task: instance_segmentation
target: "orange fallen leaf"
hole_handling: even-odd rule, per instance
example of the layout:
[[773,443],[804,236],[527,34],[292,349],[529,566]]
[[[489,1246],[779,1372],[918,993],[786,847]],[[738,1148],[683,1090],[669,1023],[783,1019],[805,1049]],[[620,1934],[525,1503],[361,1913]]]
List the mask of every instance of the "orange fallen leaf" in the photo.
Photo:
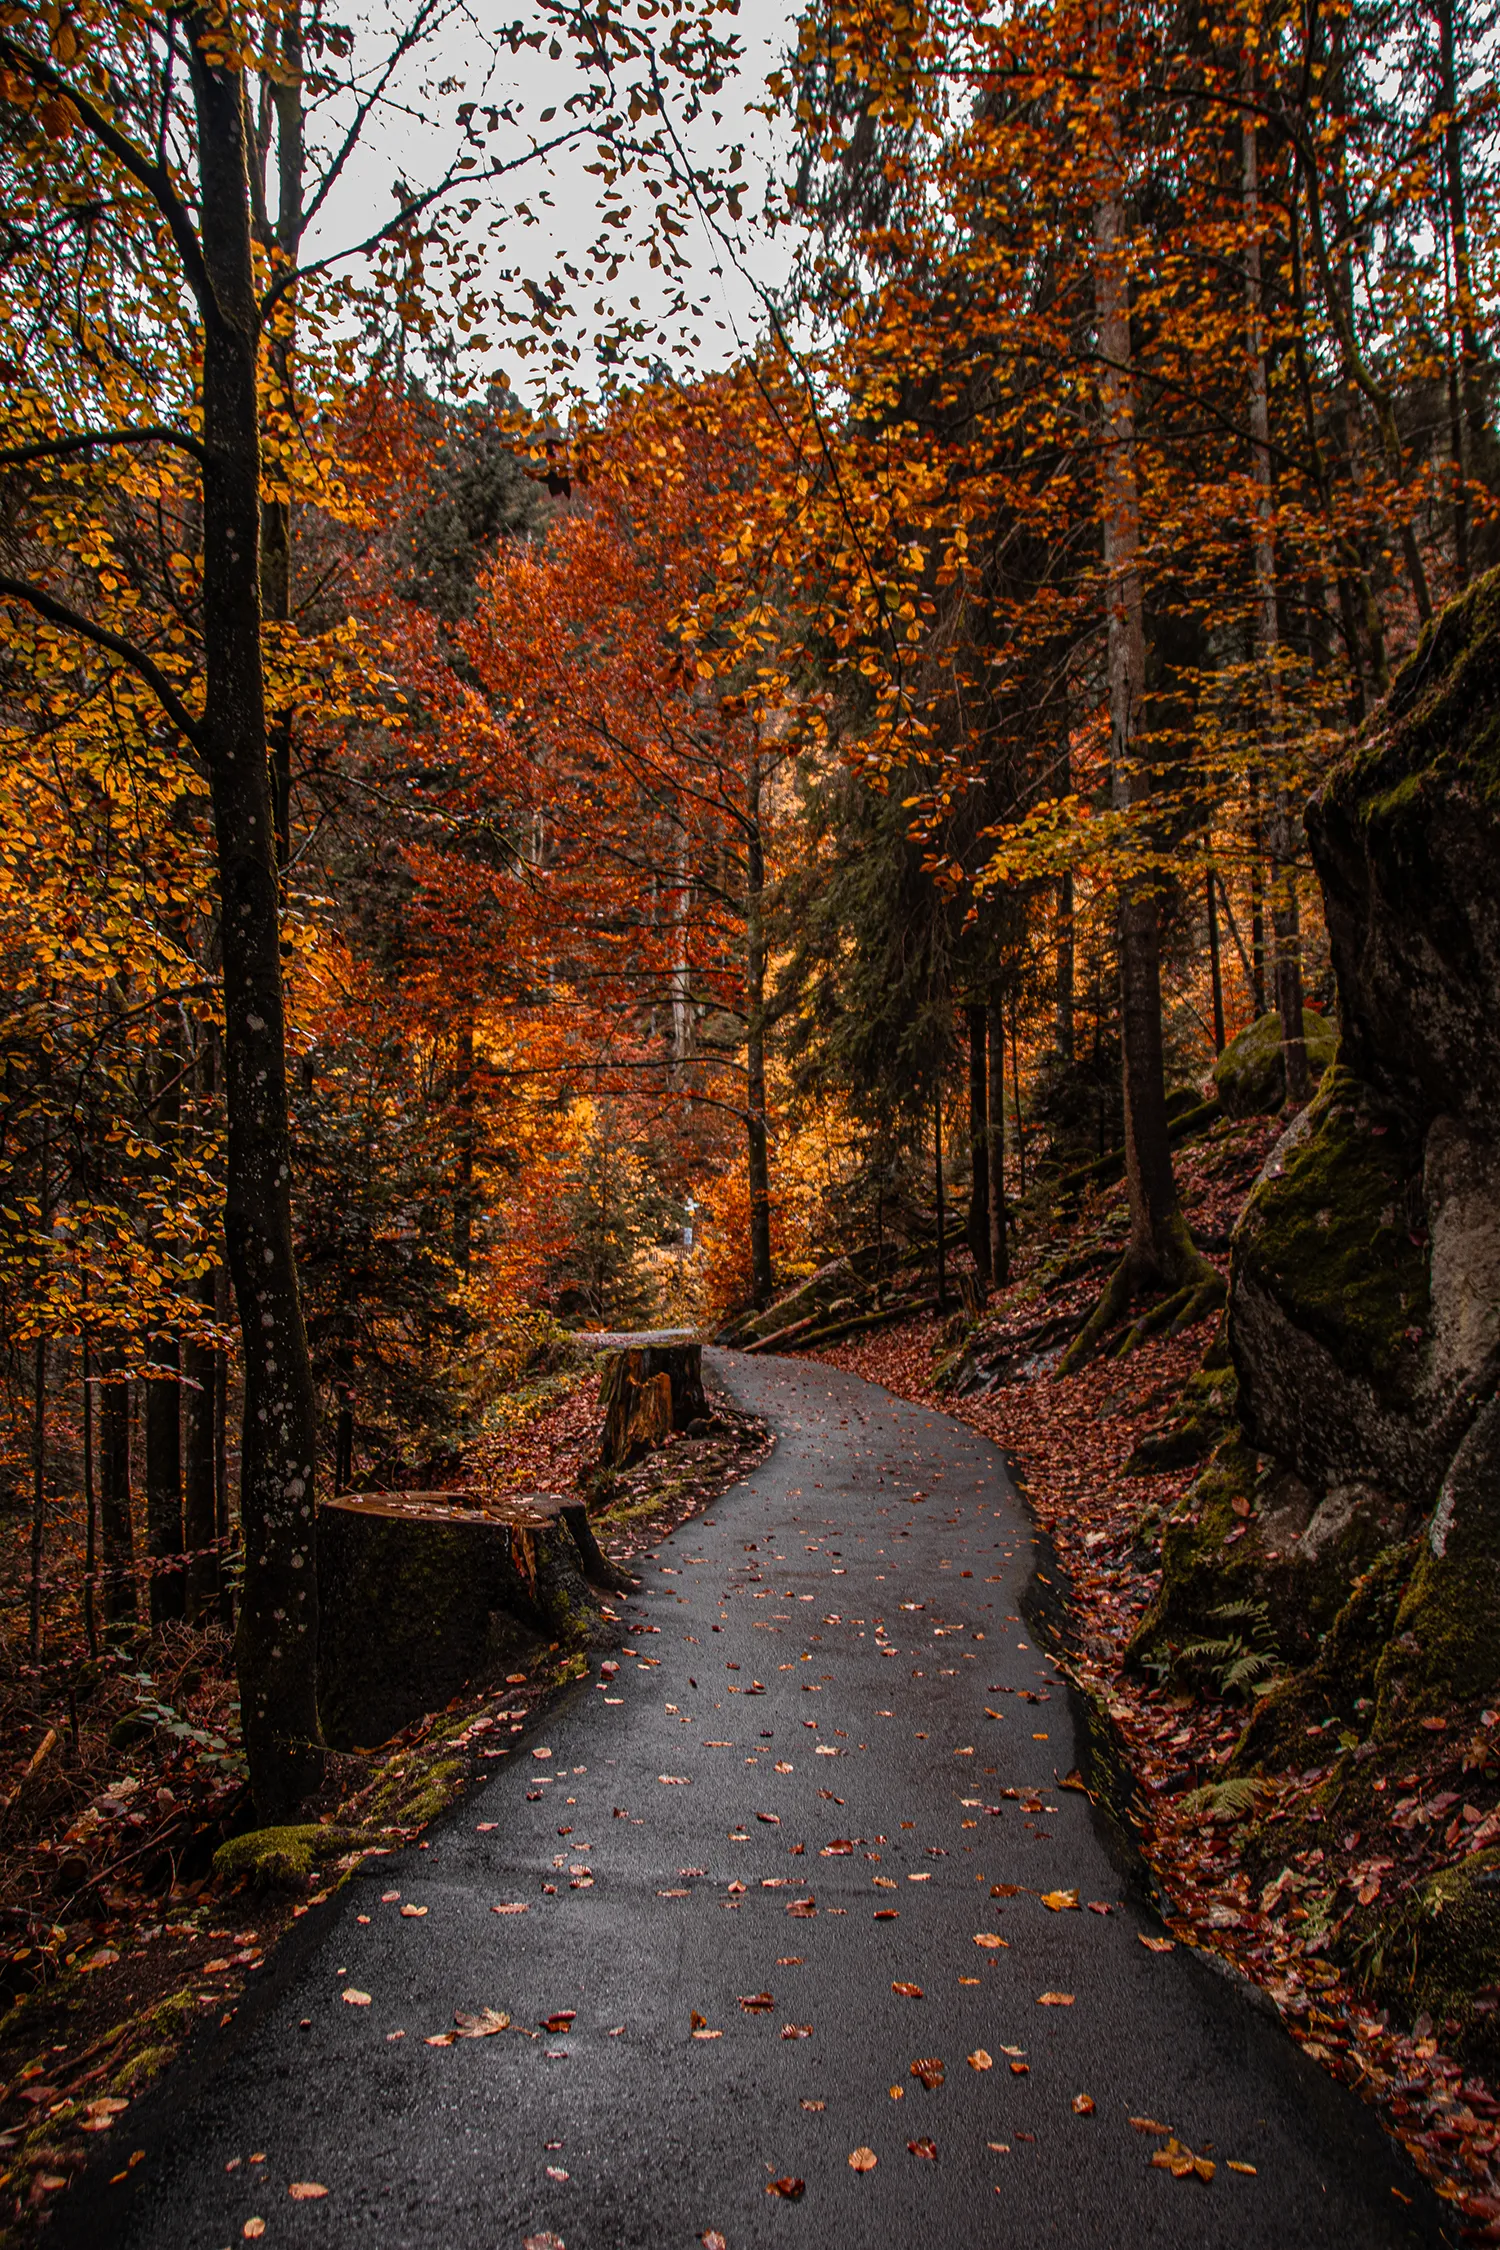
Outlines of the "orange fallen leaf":
[[367,2007],[372,2004],[370,1995],[352,1987],[344,1990],[342,1996],[343,2001],[351,2006],[362,2007]]
[[726,2238],[717,2230],[709,2229],[700,2237],[702,2250],[728,2250]]
[[1056,1890],[1041,1895],[1041,1903],[1052,1911],[1077,1910],[1080,1904],[1079,1895],[1076,1889],[1070,1890]]
[[809,2024],[805,2025],[785,2024],[782,2028],[781,2034],[782,2040],[810,2038],[813,2034],[813,2027]]
[[914,1983],[902,1981],[893,1981],[891,1988],[894,1993],[903,1997],[918,1998],[924,1997],[922,1988]]
[[767,2012],[774,2006],[773,1995],[767,1990],[755,1994],[738,1996],[740,2005],[743,2010],[750,2013]]
[[509,1902],[492,1906],[491,1910],[493,1914],[505,1916],[525,1913],[528,1909],[528,1902]]
[[910,2067],[910,2075],[918,2079],[927,2090],[935,2090],[945,2082],[945,2070],[942,2061],[935,2057],[914,2059]]
[[966,2057],[968,2065],[976,2071],[987,2071],[993,2067],[993,2059],[989,2053],[981,2047]]
[[908,2149],[913,2155],[930,2160],[936,2160],[937,2152],[935,2142],[928,2136],[924,2136],[908,2142]]
[[851,2152],[847,2160],[850,2168],[858,2173],[866,2173],[877,2167],[878,2159],[874,2151],[866,2146],[860,2146]]
[[889,2088],[889,2095],[892,2100],[898,2101],[904,2098],[904,2087],[898,2084],[892,2084]]
[[1062,1788],[1087,1793],[1087,1786],[1079,1770],[1075,1768],[1066,1775],[1057,1786]]
[[766,2193],[787,2200],[799,2200],[805,2192],[805,2181],[798,2177],[787,2176],[767,2182]]
[[1048,2006],[1070,2006],[1074,2004],[1074,1995],[1057,1992],[1045,1992],[1037,1998],[1037,2005]]
[[1128,2121],[1136,2130],[1149,2134],[1160,2135],[1169,2133],[1170,2129],[1152,2118],[1131,2116]]
[[403,1918],[424,1918],[428,1912],[427,1907],[410,1903],[404,1903],[400,1909],[400,1913]]
[[1009,2065],[1010,2072],[1015,2075],[1022,2075],[1029,2074],[1029,2062],[1012,2060]]
[[455,2037],[472,2039],[492,2036],[509,2027],[511,2019],[508,2013],[486,2008],[474,2014],[455,2011],[453,2019],[456,2027]]
[[291,2199],[299,2201],[317,2200],[327,2197],[329,2192],[325,2185],[313,2182],[293,2182],[289,2184],[288,2193]]
[[263,2217],[253,2216],[244,2222],[242,2230],[242,2238],[249,2240],[255,2240],[264,2236],[266,2229],[266,2223]]
[[1071,2106],[1074,2113],[1080,2115],[1092,2115],[1095,2110],[1094,2098],[1087,2094],[1081,2093],[1073,2097]]
[[819,2113],[826,2109],[826,2103],[823,2099],[801,2098],[800,2105],[804,2111]]
[[1257,2168],[1250,2164],[1235,2160],[1226,2160],[1226,2168],[1233,2172],[1252,2177],[1257,2176]]
[[1137,1936],[1140,1943],[1146,1948],[1156,1954],[1165,1954],[1175,1949],[1175,1941],[1167,1938],[1154,1937],[1138,1931]]
[[1010,1942],[996,1933],[982,1932],[974,1935],[974,1943],[982,1948],[990,1950],[1008,1948]]

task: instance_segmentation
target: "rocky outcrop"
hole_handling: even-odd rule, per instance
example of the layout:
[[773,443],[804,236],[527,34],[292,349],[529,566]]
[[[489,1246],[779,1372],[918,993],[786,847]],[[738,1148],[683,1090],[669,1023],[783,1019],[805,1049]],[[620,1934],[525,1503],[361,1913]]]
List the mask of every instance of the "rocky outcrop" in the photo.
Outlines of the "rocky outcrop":
[[[1218,1453],[1163,1536],[1163,1592],[1137,1639],[1138,1656],[1168,1663],[1228,1600],[1260,1604],[1286,1662],[1306,1669],[1304,1703],[1291,1681],[1276,1689],[1245,1747],[1270,1755],[1292,1744],[1268,1705],[1293,1713],[1320,1700],[1348,1718],[1355,1671],[1364,1732],[1394,1743],[1425,1714],[1495,1696],[1500,1682],[1500,802],[1500,573],[1492,573],[1442,615],[1396,680],[1383,713],[1307,811],[1308,833],[1324,896],[1342,1031],[1336,1061],[1269,1157],[1233,1239],[1227,1339],[1237,1384],[1238,1440]],[[1359,1663],[1330,1664],[1347,1643]]]
[[[1213,1077],[1224,1113],[1237,1119],[1259,1114],[1275,1115],[1286,1102],[1286,1081],[1282,1023],[1279,1014],[1269,1013],[1245,1028],[1227,1045],[1214,1068]],[[1324,1016],[1304,1009],[1303,1028],[1310,1083],[1315,1087],[1333,1060],[1337,1044],[1337,1032]]]

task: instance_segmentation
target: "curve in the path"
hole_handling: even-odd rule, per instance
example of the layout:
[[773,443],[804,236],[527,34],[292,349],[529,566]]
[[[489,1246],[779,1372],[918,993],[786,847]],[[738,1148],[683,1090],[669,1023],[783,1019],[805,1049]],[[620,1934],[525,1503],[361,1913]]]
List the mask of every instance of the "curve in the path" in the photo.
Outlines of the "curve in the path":
[[[1437,2205],[1365,2109],[1321,2074],[1236,1987],[1185,1948],[1155,1953],[1085,1796],[1058,1788],[1078,1757],[1068,1695],[1022,1620],[1033,1536],[996,1449],[963,1426],[816,1364],[720,1357],[719,1373],[780,1435],[770,1459],[658,1550],[617,1682],[572,1690],[424,1848],[379,1861],[301,1925],[227,2032],[207,2035],[130,2119],[146,2158],[119,2187],[97,2180],[70,2200],[69,2239],[131,2250],[227,2250],[259,2216],[271,2244],[516,2250],[537,2235],[577,2250],[688,2250],[714,2229],[736,2250],[762,2245],[1064,2245],[1066,2250],[1377,2250],[1444,2241]],[[1154,2168],[1136,2118],[1157,2119],[1217,2166],[1210,2183]],[[484,2006],[511,2012],[517,2030],[435,2049],[425,2039]],[[294,2202],[291,2182],[325,2185],[326,2199]],[[797,2201],[766,2192],[777,2178],[806,2182]],[[1043,1893],[1077,1891],[1080,1907],[1044,1905]],[[428,1911],[406,1919],[387,1890]]]

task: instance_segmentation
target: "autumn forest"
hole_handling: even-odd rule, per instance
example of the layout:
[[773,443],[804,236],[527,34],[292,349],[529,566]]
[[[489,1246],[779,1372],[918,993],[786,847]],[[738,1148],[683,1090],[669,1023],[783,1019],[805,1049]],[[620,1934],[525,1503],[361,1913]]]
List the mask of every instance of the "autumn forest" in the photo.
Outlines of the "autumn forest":
[[[45,2074],[63,2090],[42,2112],[5,2113],[0,2211],[43,2224],[135,2082],[73,2089],[104,1989],[141,1928],[288,1927],[464,1790],[440,1745],[516,1735],[645,1625],[655,1545],[771,1458],[816,1472],[760,1366],[861,1377],[1001,1447],[1062,1579],[1051,1681],[1106,1717],[1169,1938],[1203,1944],[1269,1992],[1312,2060],[1360,2087],[1466,2240],[1500,2240],[1500,32],[1486,0],[806,0],[766,51],[722,0],[530,0],[513,23],[462,0],[0,0],[0,2026],[5,2097]],[[472,1592],[475,1567],[374,1532],[358,1504],[503,1523],[510,1590]],[[1157,2173],[1223,2192],[1212,2160],[1170,2141]]]

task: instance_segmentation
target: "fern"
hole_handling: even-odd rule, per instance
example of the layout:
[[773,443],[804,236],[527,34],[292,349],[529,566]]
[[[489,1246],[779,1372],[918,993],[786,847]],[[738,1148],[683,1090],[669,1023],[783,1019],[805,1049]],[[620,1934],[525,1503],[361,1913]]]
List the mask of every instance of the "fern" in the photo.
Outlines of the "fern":
[[1217,1623],[1244,1628],[1191,1644],[1181,1651],[1179,1662],[1203,1670],[1219,1698],[1241,1693],[1263,1694],[1279,1669],[1279,1656],[1265,1602],[1239,1599],[1222,1604],[1210,1613]]
[[1204,1785],[1185,1795],[1181,1801],[1181,1810],[1190,1816],[1225,1821],[1243,1819],[1255,1810],[1264,1784],[1256,1777],[1235,1777],[1216,1784]]

